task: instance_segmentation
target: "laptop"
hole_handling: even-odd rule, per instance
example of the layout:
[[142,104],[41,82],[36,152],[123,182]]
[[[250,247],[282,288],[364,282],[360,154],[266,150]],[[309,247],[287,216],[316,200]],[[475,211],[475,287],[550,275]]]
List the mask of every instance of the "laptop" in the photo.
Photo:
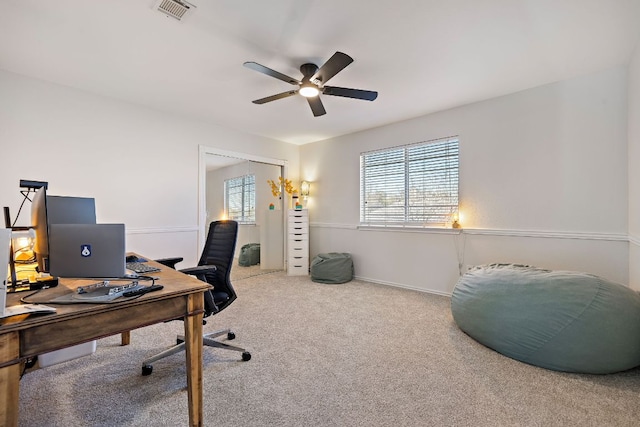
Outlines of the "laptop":
[[116,278],[125,276],[125,224],[49,224],[49,268],[51,276],[60,277],[99,278]]

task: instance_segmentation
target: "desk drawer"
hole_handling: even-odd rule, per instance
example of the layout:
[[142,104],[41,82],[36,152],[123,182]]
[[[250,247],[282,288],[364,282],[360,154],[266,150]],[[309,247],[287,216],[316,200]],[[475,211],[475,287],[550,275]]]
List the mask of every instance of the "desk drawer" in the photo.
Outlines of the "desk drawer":
[[309,267],[308,258],[303,258],[293,259],[289,258],[288,263],[288,275],[308,275]]
[[92,314],[90,319],[86,316],[80,316],[72,317],[66,320],[44,323],[21,331],[21,357],[30,357],[75,345],[80,341],[91,340],[139,328],[143,325],[149,325],[183,317],[186,311],[187,296],[158,300],[144,301],[122,309],[113,309]]
[[289,235],[290,234],[308,234],[309,230],[308,224],[294,223],[289,223],[288,228]]
[[288,275],[295,276],[303,276],[308,275],[308,267],[304,266],[306,267],[290,267],[288,271]]
[[289,257],[308,257],[309,250],[309,246],[306,244],[302,245],[294,245],[289,247]]
[[298,255],[292,255],[288,257],[288,265],[291,266],[296,266],[305,265],[308,267],[309,263],[309,259],[308,254],[300,254]]

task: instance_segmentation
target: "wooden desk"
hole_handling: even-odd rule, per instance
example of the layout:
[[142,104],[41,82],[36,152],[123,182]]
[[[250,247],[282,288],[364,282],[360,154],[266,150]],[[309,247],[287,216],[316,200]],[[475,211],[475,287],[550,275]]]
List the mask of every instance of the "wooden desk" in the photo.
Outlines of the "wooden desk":
[[[165,286],[162,290],[146,294],[136,299],[112,304],[78,304],[64,305],[46,304],[57,308],[56,314],[18,316],[0,320],[0,426],[18,426],[19,388],[21,362],[30,357],[108,336],[126,332],[137,328],[178,318],[184,318],[189,416],[190,426],[203,426],[202,411],[203,397],[202,370],[203,356],[202,323],[204,307],[204,292],[210,289],[210,285],[192,277],[154,263],[163,271],[152,274],[160,278],[156,283]],[[29,299],[40,301],[48,300],[70,292],[75,292],[78,286],[97,282],[97,280],[81,280],[63,279],[57,287],[44,290]],[[19,304],[19,299],[29,293],[8,294],[7,305]],[[130,375],[140,375],[139,371]]]

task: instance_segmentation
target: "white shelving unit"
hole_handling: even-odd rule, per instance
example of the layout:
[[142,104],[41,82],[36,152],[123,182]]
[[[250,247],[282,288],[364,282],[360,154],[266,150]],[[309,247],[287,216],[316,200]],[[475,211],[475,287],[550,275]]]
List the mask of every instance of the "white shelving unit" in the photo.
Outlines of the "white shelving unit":
[[287,261],[288,275],[308,275],[309,271],[309,230],[308,209],[299,210],[291,209],[288,212],[288,254]]

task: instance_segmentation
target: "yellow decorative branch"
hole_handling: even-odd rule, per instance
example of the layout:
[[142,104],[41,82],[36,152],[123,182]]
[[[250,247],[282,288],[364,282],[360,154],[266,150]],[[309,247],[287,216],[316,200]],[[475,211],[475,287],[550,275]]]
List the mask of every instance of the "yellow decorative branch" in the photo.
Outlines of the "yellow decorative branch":
[[278,183],[272,180],[267,180],[267,181],[271,188],[272,193],[274,197],[279,197],[282,191],[281,190],[284,186],[284,191],[289,194],[291,194],[297,190],[293,186],[291,180],[282,178],[284,177],[278,177]]

